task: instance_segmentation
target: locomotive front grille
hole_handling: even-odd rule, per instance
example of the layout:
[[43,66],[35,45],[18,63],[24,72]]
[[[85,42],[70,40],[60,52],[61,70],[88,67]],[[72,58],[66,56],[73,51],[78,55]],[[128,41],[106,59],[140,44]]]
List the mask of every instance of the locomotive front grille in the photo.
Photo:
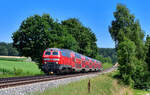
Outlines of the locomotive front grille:
[[56,64],[56,62],[47,62],[49,72],[50,71],[55,71],[59,69],[60,65],[61,64]]
[[56,62],[47,62],[47,64],[56,64]]

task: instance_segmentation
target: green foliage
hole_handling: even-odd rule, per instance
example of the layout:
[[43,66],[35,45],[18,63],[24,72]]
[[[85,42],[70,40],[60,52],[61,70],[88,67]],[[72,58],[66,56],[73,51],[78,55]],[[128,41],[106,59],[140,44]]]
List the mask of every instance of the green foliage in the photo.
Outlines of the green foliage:
[[135,20],[135,16],[132,14],[130,14],[130,12],[126,6],[121,4],[118,4],[117,7],[116,12],[114,12],[115,21],[114,19],[112,22],[112,24],[113,25],[109,26],[109,31],[113,39],[116,43],[116,47],[120,41],[121,42],[125,40],[125,38],[127,38],[134,42],[136,46],[136,55],[138,59],[140,59],[144,60],[145,55],[144,48],[143,37],[144,39],[144,33],[139,23],[139,20]]
[[109,27],[109,31],[113,39],[116,43],[118,59],[120,75],[120,77],[126,85],[127,84],[134,86],[136,88],[144,89],[149,87],[147,84],[149,80],[149,75],[147,71],[147,66],[145,63],[146,52],[145,54],[146,47],[145,49],[143,38],[144,38],[144,33],[139,23],[139,20],[135,20],[135,16],[132,14],[130,14],[130,12],[126,6],[121,4],[118,4],[117,7],[116,12],[114,12],[114,14],[115,20],[112,21],[112,25],[110,26]]
[[98,52],[100,56],[101,55],[103,57],[109,59],[107,60],[111,59],[112,61],[112,63],[116,63],[117,61],[117,53],[115,49],[116,48],[98,48]]
[[74,51],[78,52],[87,56],[95,58],[97,53],[96,37],[94,33],[88,28],[82,25],[80,21],[77,19],[73,18],[66,20],[65,20],[60,23],[59,23],[47,14],[43,14],[42,16],[36,15],[29,17],[25,20],[22,23],[20,27],[17,31],[13,33],[12,40],[13,38],[13,44],[17,49],[21,55],[23,55],[27,57],[30,56],[33,60],[38,62],[40,63],[39,66],[41,66],[41,60],[43,52],[46,48],[61,48],[70,49]]
[[149,34],[146,39],[146,44],[145,42],[146,50],[146,59],[145,60],[148,66],[149,73],[150,71],[150,39]]
[[95,58],[97,53],[97,46],[96,42],[97,40],[95,35],[90,28],[88,28],[82,25],[82,24],[78,19],[74,18],[69,18],[71,19],[65,20],[61,22],[63,26],[69,34],[71,34],[76,40],[79,46],[77,49],[77,53],[78,52],[85,55],[90,57]]
[[118,56],[118,61],[119,65],[118,69],[120,73],[120,76],[125,84],[132,85],[133,87],[134,83],[134,80],[133,82],[132,76],[135,72],[135,68],[133,67],[135,67],[134,63],[135,55],[135,45],[132,41],[128,40],[126,40],[124,41],[120,43],[119,42],[118,48],[118,52],[117,50]]
[[12,37],[13,39],[13,44],[17,49],[20,53],[20,54],[28,57],[29,55],[34,61],[38,61],[40,64],[43,52],[46,48],[64,48],[71,49],[75,51],[78,46],[76,40],[69,34],[68,34],[58,22],[53,20],[48,14],[43,14],[42,16],[36,15],[30,17],[23,21],[19,29],[15,32],[14,32]]
[[112,65],[112,61],[110,57],[104,57],[100,55],[97,54],[95,58],[95,59],[99,60],[103,63],[111,63]]
[[17,49],[13,47],[12,43],[10,43],[0,42],[0,55],[11,56],[17,56],[19,54],[17,50],[15,50]]

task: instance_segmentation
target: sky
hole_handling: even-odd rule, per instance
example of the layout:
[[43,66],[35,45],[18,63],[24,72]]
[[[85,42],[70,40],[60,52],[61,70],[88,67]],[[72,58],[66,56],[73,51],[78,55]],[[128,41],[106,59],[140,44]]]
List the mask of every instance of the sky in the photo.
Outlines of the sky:
[[65,20],[71,18],[77,18],[81,21],[83,25],[92,29],[92,30],[95,34],[97,38],[97,43],[98,47],[105,48],[114,48],[115,46],[114,42],[111,37],[108,30],[108,26],[111,25],[111,21],[114,20],[113,13],[116,9],[117,4],[120,3],[126,5],[128,9],[129,7],[130,13],[135,15],[136,19],[139,19],[142,28],[145,32],[145,35],[150,35],[150,0],[1,0],[0,3],[0,42],[9,42],[7,43],[13,42],[11,38],[13,32],[15,32],[19,27],[22,21],[26,19],[27,17],[32,16],[36,14],[42,15],[43,13],[47,13],[51,15],[53,19],[57,19],[60,21]]

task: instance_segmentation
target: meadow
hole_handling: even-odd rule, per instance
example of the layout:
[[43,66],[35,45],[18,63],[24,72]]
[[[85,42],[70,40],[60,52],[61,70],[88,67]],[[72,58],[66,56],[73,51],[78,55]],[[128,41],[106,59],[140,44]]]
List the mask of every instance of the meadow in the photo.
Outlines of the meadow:
[[102,65],[104,70],[112,67],[114,65],[111,63],[103,63]]
[[40,75],[44,73],[42,72],[41,71],[38,67],[37,63],[33,62],[25,62],[25,59],[27,58],[0,58],[0,75],[1,79],[3,77],[12,77],[21,76]]

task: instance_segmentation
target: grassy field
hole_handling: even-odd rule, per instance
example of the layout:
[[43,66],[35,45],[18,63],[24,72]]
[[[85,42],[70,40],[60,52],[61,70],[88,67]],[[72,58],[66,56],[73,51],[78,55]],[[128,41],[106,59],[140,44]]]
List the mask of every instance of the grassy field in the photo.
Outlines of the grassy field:
[[104,74],[106,75],[101,75],[97,77],[93,78],[90,79],[91,81],[91,91],[92,92],[88,93],[88,83],[89,79],[87,79],[86,79],[76,82],[65,85],[60,86],[57,88],[48,89],[43,92],[37,92],[30,95],[133,95],[132,90],[130,90],[130,88],[123,86],[118,84],[117,80],[116,80],[112,78],[112,74]]
[[0,57],[0,60],[11,61],[21,61],[21,62],[26,60],[28,58],[10,58]]
[[22,76],[37,75],[43,74],[40,70],[36,64],[37,63],[31,62],[24,62],[22,61],[26,58],[21,59],[23,58],[20,59],[16,58],[0,58],[0,77],[7,77]]
[[114,65],[110,63],[103,63],[102,65],[104,70],[112,67]]
[[133,89],[134,95],[150,95],[150,91],[146,91],[134,89],[134,91]]

